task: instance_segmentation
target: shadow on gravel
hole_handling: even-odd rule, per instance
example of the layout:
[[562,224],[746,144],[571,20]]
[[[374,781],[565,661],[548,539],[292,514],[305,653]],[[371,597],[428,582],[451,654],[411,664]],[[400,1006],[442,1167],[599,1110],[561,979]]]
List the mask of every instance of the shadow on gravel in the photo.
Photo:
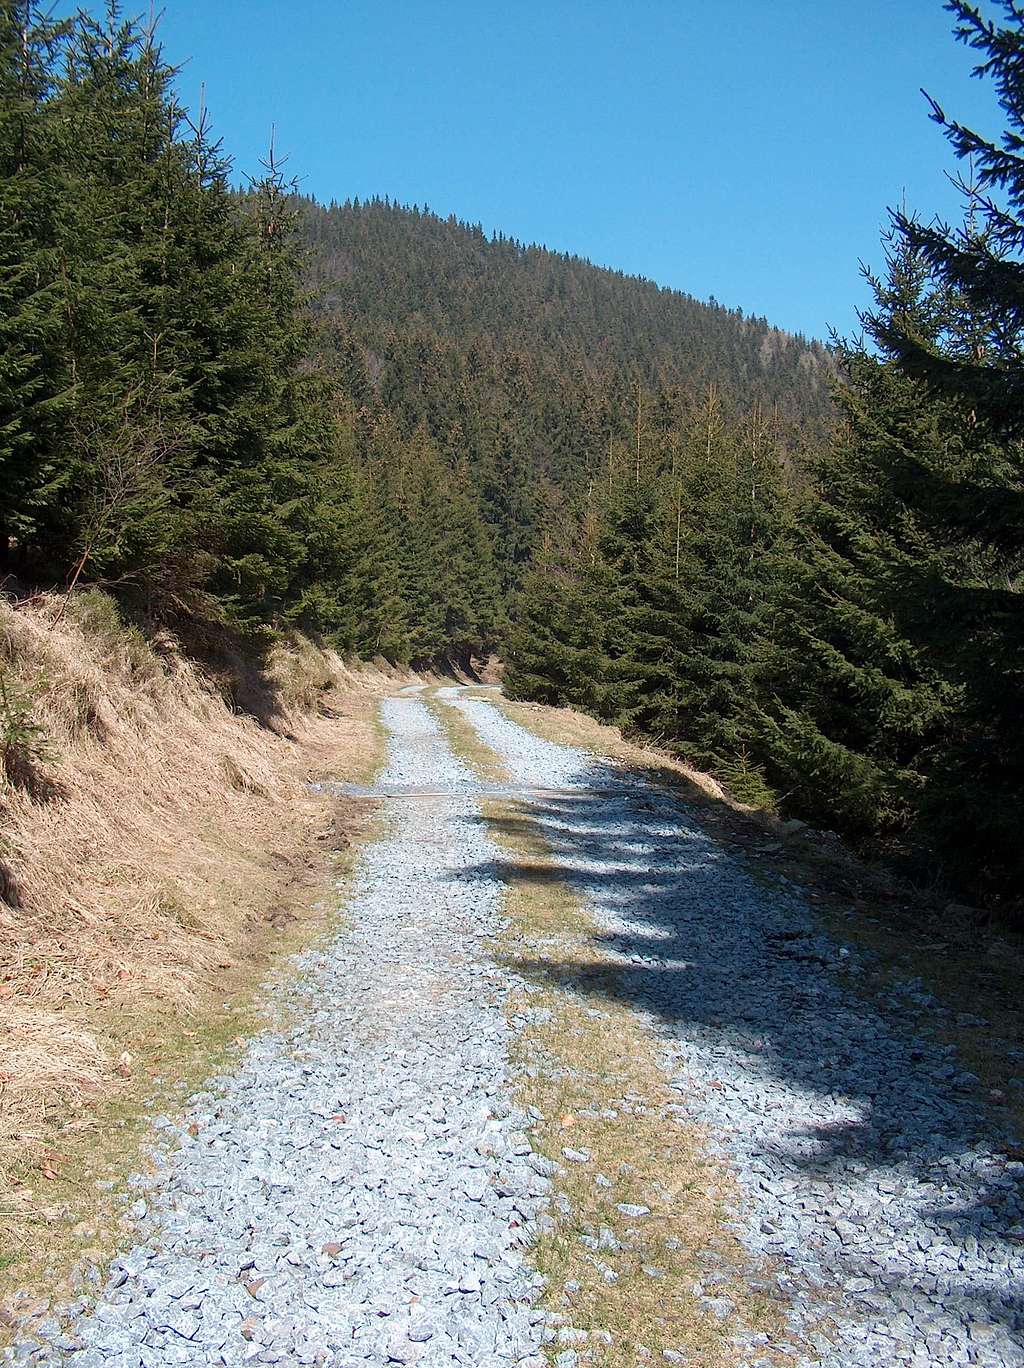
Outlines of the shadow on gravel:
[[[728,1138],[728,1147],[747,1186],[772,1191],[774,1205],[799,1211],[790,1235],[823,1242],[823,1262],[846,1278],[862,1275],[913,1300],[920,1294],[948,1302],[937,1283],[953,1279],[965,1317],[1017,1325],[1024,1307],[1020,1284],[1024,1207],[1020,1164],[1012,1164],[971,1092],[973,1082],[944,1047],[900,1029],[897,1004],[881,1011],[841,982],[854,960],[817,928],[798,898],[766,889],[672,797],[621,778],[621,773],[596,764],[579,773],[578,784],[620,791],[611,797],[525,803],[522,816],[490,825],[511,836],[541,829],[559,869],[583,896],[595,915],[594,945],[616,961],[560,962],[524,954],[512,968],[593,1000],[614,998],[644,1013],[661,1036],[675,1045],[676,1090],[700,1099],[694,1113]],[[532,865],[498,860],[470,872],[484,878],[549,881],[551,874]]]

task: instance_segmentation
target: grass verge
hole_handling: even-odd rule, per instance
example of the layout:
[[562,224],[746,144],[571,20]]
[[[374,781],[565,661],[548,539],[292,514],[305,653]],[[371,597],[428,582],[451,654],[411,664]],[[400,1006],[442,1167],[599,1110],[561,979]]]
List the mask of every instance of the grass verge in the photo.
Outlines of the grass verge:
[[436,695],[427,694],[420,697],[426,706],[445,731],[449,745],[457,757],[484,783],[501,784],[509,782],[511,776],[507,768],[493,750],[480,740],[478,733],[469,720],[459,709]]
[[180,1114],[191,1095],[213,1075],[231,1068],[253,1034],[274,1023],[269,1014],[267,984],[291,973],[289,957],[338,931],[345,885],[363,840],[371,838],[379,817],[361,807],[336,805],[306,851],[293,851],[297,868],[286,881],[277,883],[261,924],[254,925],[243,955],[221,969],[189,1016],[153,1004],[145,1014],[128,1021],[112,1012],[105,1023],[93,1015],[90,1028],[116,1045],[124,1044],[125,1078],[118,1092],[99,1095],[72,1119],[52,1126],[38,1163],[16,1173],[0,1206],[0,1345],[14,1329],[22,1333],[33,1321],[99,1279],[109,1259],[132,1240],[134,1226],[126,1209],[132,1196],[125,1179],[132,1171],[146,1171],[154,1116]]

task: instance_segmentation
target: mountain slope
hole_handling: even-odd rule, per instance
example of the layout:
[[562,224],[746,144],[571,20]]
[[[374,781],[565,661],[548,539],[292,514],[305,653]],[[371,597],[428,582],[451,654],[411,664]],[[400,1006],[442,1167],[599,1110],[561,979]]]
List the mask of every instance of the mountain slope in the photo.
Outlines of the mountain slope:
[[322,361],[347,403],[352,444],[376,468],[405,463],[414,437],[419,466],[428,454],[452,472],[477,504],[493,548],[503,600],[519,586],[524,565],[547,535],[562,536],[586,487],[619,466],[659,466],[668,450],[699,428],[738,434],[751,424],[767,433],[782,462],[790,464],[820,440],[830,421],[830,360],[822,344],[786,334],[757,319],[564,255],[497,236],[489,240],[479,228],[380,200],[325,206],[299,200],[300,220],[309,250],[307,273],[322,324]]
[[790,418],[813,423],[827,410],[827,368],[822,344],[775,329],[768,322],[617,271],[596,267],[582,258],[522,244],[501,234],[489,239],[479,227],[379,199],[325,207],[303,201],[304,227],[314,255],[310,279],[322,292],[320,307],[366,334],[418,328],[464,344],[483,337],[498,351],[525,349],[597,378],[625,368],[651,386],[697,389],[713,381],[734,397],[779,404]]

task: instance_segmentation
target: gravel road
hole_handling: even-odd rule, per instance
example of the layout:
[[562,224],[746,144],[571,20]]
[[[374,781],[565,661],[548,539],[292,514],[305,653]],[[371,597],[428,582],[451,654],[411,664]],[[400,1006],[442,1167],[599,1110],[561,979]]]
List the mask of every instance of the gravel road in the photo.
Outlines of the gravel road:
[[[579,790],[579,796],[534,803],[533,810],[562,867],[587,900],[601,950],[620,960],[619,993],[646,1018],[665,1044],[664,1062],[686,1108],[716,1136],[715,1148],[737,1175],[745,1200],[735,1215],[737,1233],[750,1253],[777,1262],[792,1305],[790,1326],[806,1335],[821,1365],[1024,1365],[1024,1164],[1012,1160],[971,1096],[975,1079],[961,1071],[952,1050],[900,1028],[897,997],[881,1007],[849,986],[860,968],[856,954],[822,935],[796,889],[771,890],[703,831],[674,799],[581,751],[536,739],[491,703],[447,690],[445,701],[461,711],[504,762],[514,782]],[[833,1324],[826,1338],[815,1327],[826,1310]],[[919,1006],[928,996],[910,984],[906,990]]]
[[[238,1067],[192,1099],[187,1116],[159,1119],[155,1172],[135,1179],[137,1244],[115,1262],[106,1284],[7,1352],[7,1362],[125,1368],[256,1363],[544,1368],[539,1347],[554,1334],[535,1304],[542,1280],[530,1269],[528,1244],[547,1217],[549,1163],[531,1152],[526,1117],[510,1105],[508,991],[521,980],[489,958],[485,939],[501,926],[501,860],[477,814],[483,787],[455,757],[427,705],[412,693],[381,705],[390,737],[383,835],[362,849],[342,927],[324,946],[299,956],[297,977],[276,991],[286,1025],[254,1037]],[[731,1215],[741,1243],[787,1294],[794,1345],[777,1346],[797,1364],[1023,1367],[1024,1167],[1000,1150],[951,1051],[900,1029],[897,1012],[854,992],[858,957],[821,934],[796,889],[770,888],[698,826],[674,798],[583,752],[536,739],[491,703],[441,689],[499,755],[594,919],[595,950],[620,962],[615,989],[657,1036],[670,1085],[737,1178],[743,1201]],[[587,996],[587,966],[564,966],[568,991]],[[754,1337],[737,1347],[745,1364],[769,1363]],[[584,1367],[587,1349],[556,1352],[557,1368]],[[720,1302],[712,1276],[694,1290],[712,1309]],[[523,974],[544,974],[525,942]]]
[[302,956],[300,978],[283,995],[291,1028],[255,1037],[240,1067],[197,1098],[181,1123],[159,1122],[167,1144],[162,1162],[134,1205],[141,1241],[117,1262],[96,1306],[81,1304],[44,1327],[44,1342],[23,1342],[8,1354],[10,1363],[72,1364],[76,1368],[282,1363],[467,1365],[488,1368],[535,1364],[544,1318],[532,1308],[540,1282],[522,1257],[548,1189],[507,1095],[506,979],[479,944],[498,924],[501,889],[495,878],[473,872],[493,864],[496,853],[475,817],[474,779],[452,754],[429,711],[413,697],[383,702],[391,742],[385,783],[445,789],[452,797],[391,804],[387,834],[363,850],[343,929],[326,948]]

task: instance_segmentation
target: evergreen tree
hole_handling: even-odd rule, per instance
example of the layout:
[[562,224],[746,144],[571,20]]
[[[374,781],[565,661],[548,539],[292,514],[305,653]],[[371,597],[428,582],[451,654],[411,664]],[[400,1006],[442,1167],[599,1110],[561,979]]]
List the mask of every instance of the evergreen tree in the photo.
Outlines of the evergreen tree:
[[949,436],[960,443],[955,459],[934,461],[913,450],[898,453],[893,474],[899,489],[945,554],[922,585],[921,602],[942,604],[940,614],[915,613],[911,629],[923,652],[956,680],[964,695],[954,728],[930,768],[923,807],[928,828],[950,868],[996,890],[1019,885],[1024,866],[1019,834],[1024,816],[1024,731],[1019,724],[1024,691],[1024,490],[1024,217],[1024,16],[1013,0],[1003,0],[1004,24],[999,25],[962,0],[950,0],[958,37],[981,55],[975,73],[993,81],[1007,124],[998,145],[951,119],[933,102],[933,113],[959,158],[973,169],[962,185],[970,212],[962,229],[926,224],[904,214],[895,215],[895,234],[925,265],[936,292],[956,306],[947,327],[935,331],[891,295],[884,295],[865,322],[880,351],[945,407]]
[[915,603],[915,616],[942,609],[935,596],[935,567],[941,554],[894,483],[894,453],[914,452],[934,463],[944,460],[950,444],[942,411],[927,401],[918,384],[862,349],[847,348],[842,356],[846,385],[837,393],[846,419],[831,450],[820,462],[815,489],[804,496],[799,517],[779,546],[778,600],[767,663],[759,691],[754,747],[777,791],[786,795],[789,809],[810,820],[864,838],[889,838],[910,829],[917,816],[929,753],[941,744],[957,701],[957,688],[925,655],[909,621],[908,604]]
[[39,21],[32,7],[21,0],[0,2],[0,485],[4,490],[0,516],[0,571],[8,564],[10,539],[14,538],[24,563],[25,551],[38,541],[40,516],[58,498],[64,476],[60,456],[61,419],[69,404],[69,381],[60,346],[62,315],[58,278],[61,200],[55,169],[60,155],[59,130],[54,101],[56,53],[67,28]]

